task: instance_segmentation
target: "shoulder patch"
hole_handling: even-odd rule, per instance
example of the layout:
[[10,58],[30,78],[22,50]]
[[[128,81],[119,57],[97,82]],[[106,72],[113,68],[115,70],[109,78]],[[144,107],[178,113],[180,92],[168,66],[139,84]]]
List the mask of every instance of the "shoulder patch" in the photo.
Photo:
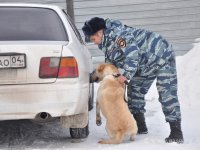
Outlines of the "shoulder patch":
[[121,38],[118,38],[117,41],[117,45],[118,43],[119,47],[123,48],[126,47],[126,43],[125,39]]

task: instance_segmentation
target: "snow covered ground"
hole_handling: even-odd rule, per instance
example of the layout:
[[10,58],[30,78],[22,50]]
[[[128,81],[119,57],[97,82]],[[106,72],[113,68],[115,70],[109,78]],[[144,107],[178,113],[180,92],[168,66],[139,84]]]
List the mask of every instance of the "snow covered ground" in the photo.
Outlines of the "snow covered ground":
[[[102,138],[108,138],[107,134],[104,128],[105,120],[101,126],[96,126],[95,121],[95,107],[90,113],[90,134],[88,138],[83,140],[74,140],[70,139],[70,135],[68,130],[61,127],[58,122],[54,122],[48,125],[39,125],[26,120],[18,121],[6,121],[0,122],[0,149],[70,149],[79,149],[112,150],[133,150],[131,149],[140,150],[152,149],[169,150],[198,150],[200,146],[200,130],[198,127],[200,123],[200,87],[200,43],[194,45],[194,48],[190,52],[183,56],[177,58],[178,79],[179,83],[179,89],[178,93],[182,111],[182,127],[184,135],[185,140],[185,144],[178,144],[174,143],[168,144],[164,142],[164,138],[169,135],[169,125],[165,121],[164,116],[162,112],[160,103],[158,101],[158,94],[156,90],[155,84],[153,84],[150,90],[146,96],[146,107],[147,111],[146,115],[146,119],[149,132],[147,135],[137,135],[136,140],[133,142],[129,141],[127,137],[122,144],[116,145],[103,145],[96,143]],[[98,84],[95,84],[95,93],[98,87]]]

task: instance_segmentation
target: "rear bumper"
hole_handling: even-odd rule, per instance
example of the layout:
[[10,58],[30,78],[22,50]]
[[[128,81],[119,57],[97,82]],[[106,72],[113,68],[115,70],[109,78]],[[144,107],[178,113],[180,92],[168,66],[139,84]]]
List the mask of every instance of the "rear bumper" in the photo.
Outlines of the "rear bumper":
[[36,84],[18,85],[14,85],[0,86],[0,107],[1,105],[0,114],[0,120],[5,120],[28,119],[34,119],[38,113],[43,112],[47,112],[53,117],[66,116],[83,113],[87,112],[88,108],[89,90],[89,84],[85,83],[86,84],[81,84],[75,79],[71,79],[63,81],[61,78],[54,83],[48,84]]

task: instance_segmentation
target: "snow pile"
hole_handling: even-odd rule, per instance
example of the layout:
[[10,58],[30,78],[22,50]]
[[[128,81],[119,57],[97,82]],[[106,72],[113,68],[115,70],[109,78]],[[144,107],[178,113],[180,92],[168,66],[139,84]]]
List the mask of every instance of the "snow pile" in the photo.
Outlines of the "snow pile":
[[178,92],[179,98],[181,102],[183,107],[196,107],[200,108],[200,87],[199,89],[200,83],[200,42],[196,44],[195,44],[193,48],[183,57],[178,57],[177,61],[178,63],[177,64],[178,72],[177,70],[178,76],[178,82],[179,88]]

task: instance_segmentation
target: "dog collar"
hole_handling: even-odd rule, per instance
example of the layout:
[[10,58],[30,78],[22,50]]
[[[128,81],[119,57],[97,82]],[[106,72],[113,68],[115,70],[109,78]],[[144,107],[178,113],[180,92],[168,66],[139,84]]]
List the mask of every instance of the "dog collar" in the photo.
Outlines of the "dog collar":
[[113,74],[114,77],[117,78],[122,75],[120,74]]

